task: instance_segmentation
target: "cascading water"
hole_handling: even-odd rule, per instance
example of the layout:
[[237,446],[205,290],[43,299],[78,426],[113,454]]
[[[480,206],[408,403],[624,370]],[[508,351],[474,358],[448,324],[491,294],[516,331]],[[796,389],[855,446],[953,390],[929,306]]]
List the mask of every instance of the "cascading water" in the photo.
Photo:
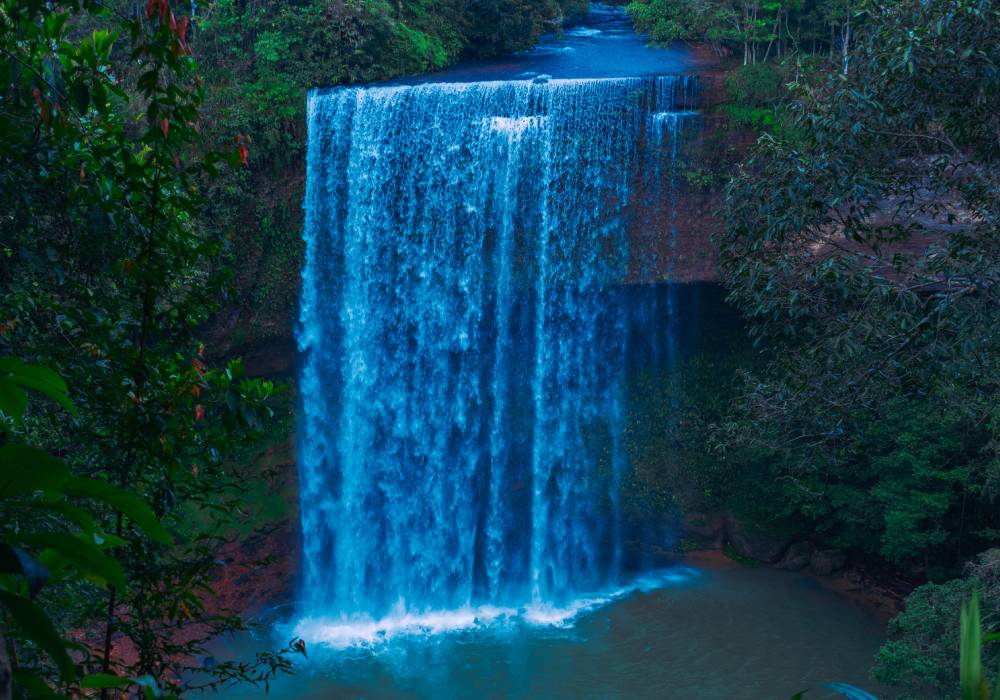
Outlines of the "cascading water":
[[[623,441],[628,359],[645,315],[663,313],[660,302],[636,303],[632,285],[667,279],[673,261],[663,259],[662,242],[675,228],[676,158],[698,89],[694,77],[460,83],[339,89],[311,93],[300,350],[303,415],[299,461],[304,573],[300,611],[315,624],[383,624],[390,619],[429,618],[442,611],[505,608],[554,609],[620,581],[623,564],[622,486],[629,464]],[[673,333],[667,320],[667,353]]]

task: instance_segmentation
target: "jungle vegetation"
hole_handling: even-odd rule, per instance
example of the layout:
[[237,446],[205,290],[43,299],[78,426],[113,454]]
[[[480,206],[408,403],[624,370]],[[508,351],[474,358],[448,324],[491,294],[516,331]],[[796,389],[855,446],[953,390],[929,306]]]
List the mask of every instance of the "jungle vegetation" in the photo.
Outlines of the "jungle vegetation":
[[[373,81],[528,47],[586,4],[575,0],[330,0],[170,2],[0,0],[0,588],[0,686],[19,697],[178,696],[222,682],[265,683],[305,650],[298,642],[244,663],[207,664],[206,647],[219,633],[247,626],[236,612],[212,606],[210,582],[231,537],[245,474],[241,454],[281,418],[283,385],[245,376],[238,351],[290,331],[300,251],[305,91],[314,86]],[[685,405],[687,475],[709,505],[730,508],[749,521],[805,535],[921,581],[876,661],[877,676],[905,693],[958,694],[959,607],[975,590],[988,634],[1000,615],[997,561],[1000,458],[998,283],[1000,279],[1000,10],[992,0],[735,2],[724,0],[636,0],[628,8],[654,41],[703,41],[736,65],[727,80],[732,120],[762,135],[729,180],[719,245],[726,285],[760,352],[740,354],[736,397],[717,363],[690,369],[712,377],[709,400]],[[985,635],[986,674],[996,667],[997,648]]]
[[[860,565],[917,582],[875,662],[874,674],[905,698],[959,696],[959,608],[976,590],[987,632],[994,631],[1000,607],[996,585],[1000,525],[997,487],[1000,441],[998,340],[1000,336],[1000,121],[1000,8],[990,0],[867,2],[735,2],[708,0],[635,0],[627,8],[655,42],[686,41],[707,44],[733,65],[725,78],[730,103],[721,106],[733,128],[750,127],[760,135],[749,153],[715,165],[717,182],[725,182],[724,225],[717,238],[724,282],[750,333],[754,351],[734,346],[727,357],[700,357],[683,368],[680,422],[689,429],[663,449],[672,456],[646,471],[666,475],[663,485],[684,478],[700,507],[726,509],[758,527],[843,549]],[[984,647],[987,675],[996,668],[998,649],[988,633]],[[735,369],[738,389],[718,379]]]
[[[247,377],[241,363],[200,339],[215,310],[241,300],[233,276],[253,265],[263,226],[275,248],[288,247],[285,268],[271,272],[282,279],[295,278],[297,225],[265,200],[280,188],[289,202],[302,198],[288,172],[301,164],[304,93],[312,85],[371,80],[440,66],[462,55],[490,55],[530,45],[574,4],[499,0],[468,3],[314,1],[270,3],[220,1],[208,3],[3,0],[0,9],[0,461],[0,697],[175,697],[227,683],[266,684],[306,649],[300,640],[247,661],[214,662],[207,646],[222,633],[247,628],[239,612],[221,607],[212,594],[213,576],[231,557],[247,475],[242,453],[280,421],[282,385]],[[240,228],[255,221],[249,236]]]
[[910,691],[952,697],[958,686],[956,635],[936,633],[957,619],[959,600],[980,587],[984,620],[994,622],[1000,602],[993,590],[999,529],[1000,408],[1000,139],[1000,7],[990,0],[901,1],[860,6],[863,20],[842,66],[789,74],[778,127],[763,135],[728,183],[724,209],[725,227],[718,240],[724,279],[758,346],[767,349],[759,366],[743,368],[741,395],[714,435],[725,473],[713,475],[716,488],[758,519],[779,522],[870,560],[889,564],[933,583],[916,591],[894,628],[898,635],[879,655],[877,675]]

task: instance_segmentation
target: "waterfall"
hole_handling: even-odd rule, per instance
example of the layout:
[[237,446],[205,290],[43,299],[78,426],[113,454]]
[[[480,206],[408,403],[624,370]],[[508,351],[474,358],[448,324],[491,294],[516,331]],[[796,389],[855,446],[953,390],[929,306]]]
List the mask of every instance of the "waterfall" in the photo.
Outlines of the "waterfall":
[[560,606],[619,581],[623,573],[622,486],[629,463],[622,437],[627,412],[626,375],[638,314],[660,312],[633,302],[628,286],[669,279],[672,261],[664,259],[662,241],[676,230],[677,153],[698,92],[694,77],[546,80],[349,88],[312,92],[308,106],[309,141],[300,330],[302,414],[299,459],[303,552],[302,613],[317,618],[371,620],[487,606]]

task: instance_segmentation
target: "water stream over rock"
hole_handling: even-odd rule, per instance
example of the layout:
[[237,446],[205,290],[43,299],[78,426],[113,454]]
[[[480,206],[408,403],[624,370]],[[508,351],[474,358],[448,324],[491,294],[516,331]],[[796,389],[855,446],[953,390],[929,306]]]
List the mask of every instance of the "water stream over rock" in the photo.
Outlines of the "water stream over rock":
[[664,76],[647,78],[545,79],[337,89],[310,95],[306,243],[299,345],[305,358],[301,381],[304,415],[300,465],[305,574],[303,604],[309,616],[378,619],[489,605],[562,608],[580,596],[616,584],[622,569],[620,491],[626,464],[621,442],[629,326],[636,317],[669,333],[671,312],[646,319],[650,305],[630,303],[624,285],[662,281],[671,268],[658,243],[675,235],[671,214],[679,149],[695,123],[696,78]]

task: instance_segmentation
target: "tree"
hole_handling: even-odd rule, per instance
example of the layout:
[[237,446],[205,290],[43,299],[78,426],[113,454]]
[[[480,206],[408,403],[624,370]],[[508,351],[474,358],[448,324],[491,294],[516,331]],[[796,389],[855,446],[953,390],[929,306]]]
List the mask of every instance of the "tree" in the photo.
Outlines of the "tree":
[[[769,369],[749,377],[739,418],[730,424],[723,443],[761,448],[776,456],[777,475],[797,509],[839,534],[875,523],[885,538],[880,554],[896,561],[955,561],[996,534],[995,491],[997,419],[1000,259],[998,154],[1000,10],[991,0],[950,0],[936,3],[902,2],[870,9],[870,21],[851,50],[851,73],[821,73],[797,86],[797,115],[781,136],[764,136],[726,191],[726,229],[719,239],[723,271],[733,299],[750,321],[755,340],[773,350]],[[943,431],[921,423],[923,415],[942,423]],[[884,454],[870,448],[875,437]]]
[[[0,698],[10,698],[14,690],[45,694],[51,690],[34,669],[40,665],[31,661],[31,654],[43,651],[59,671],[59,684],[66,690],[124,686],[129,680],[107,674],[91,674],[78,679],[75,665],[66,649],[69,644],[57,631],[48,613],[33,601],[44,586],[62,583],[81,586],[87,578],[118,590],[125,588],[124,572],[111,551],[123,542],[100,530],[93,511],[68,503],[68,499],[96,502],[121,511],[147,536],[166,545],[173,541],[145,502],[101,480],[74,477],[63,463],[37,447],[7,440],[7,432],[18,427],[28,406],[27,390],[40,392],[74,414],[77,410],[68,397],[66,384],[48,368],[24,363],[12,358],[1,358],[0,363],[0,415],[4,422],[3,438],[0,442],[0,504],[9,524],[0,533],[0,602],[8,635],[0,631]],[[10,523],[40,523],[43,531],[10,530]]]
[[828,48],[831,62],[835,61],[835,51],[841,54],[836,60],[846,69],[852,34],[858,23],[858,9],[848,0],[633,0],[628,6],[638,29],[648,34],[654,42],[686,41],[707,42],[719,56],[726,56],[741,50],[743,66],[786,57],[799,51],[816,53],[823,45]]
[[[189,18],[175,14],[168,0],[151,0],[139,14],[114,14],[101,4],[5,0],[0,6],[0,183],[3,297],[0,336],[3,353],[52,366],[67,380],[69,397],[79,412],[70,421],[43,403],[26,414],[14,431],[20,441],[41,446],[65,463],[73,477],[111,486],[147,504],[171,537],[154,536],[125,499],[103,499],[103,509],[92,512],[94,534],[115,552],[114,578],[86,585],[70,579],[46,589],[44,601],[57,629],[86,631],[74,644],[74,662],[84,673],[125,678],[99,690],[103,698],[144,684],[182,693],[190,686],[242,680],[261,682],[288,668],[288,650],[260,656],[255,664],[219,664],[204,681],[188,680],[207,670],[191,663],[217,633],[246,626],[238,616],[210,607],[210,586],[218,552],[227,535],[225,513],[238,504],[241,478],[225,460],[236,444],[260,435],[271,412],[266,403],[280,390],[270,382],[246,379],[238,360],[212,370],[195,335],[224,292],[228,271],[219,258],[229,242],[198,224],[206,190],[223,164],[248,165],[247,139],[237,134],[229,155],[205,150],[198,117],[204,89],[191,54]],[[68,536],[66,520],[38,517],[28,502],[2,525],[5,535],[39,527],[49,544]],[[47,661],[10,636],[9,658],[65,690],[68,673],[58,685]],[[68,509],[95,494],[69,492]],[[36,692],[40,686],[22,685],[21,691]]]

